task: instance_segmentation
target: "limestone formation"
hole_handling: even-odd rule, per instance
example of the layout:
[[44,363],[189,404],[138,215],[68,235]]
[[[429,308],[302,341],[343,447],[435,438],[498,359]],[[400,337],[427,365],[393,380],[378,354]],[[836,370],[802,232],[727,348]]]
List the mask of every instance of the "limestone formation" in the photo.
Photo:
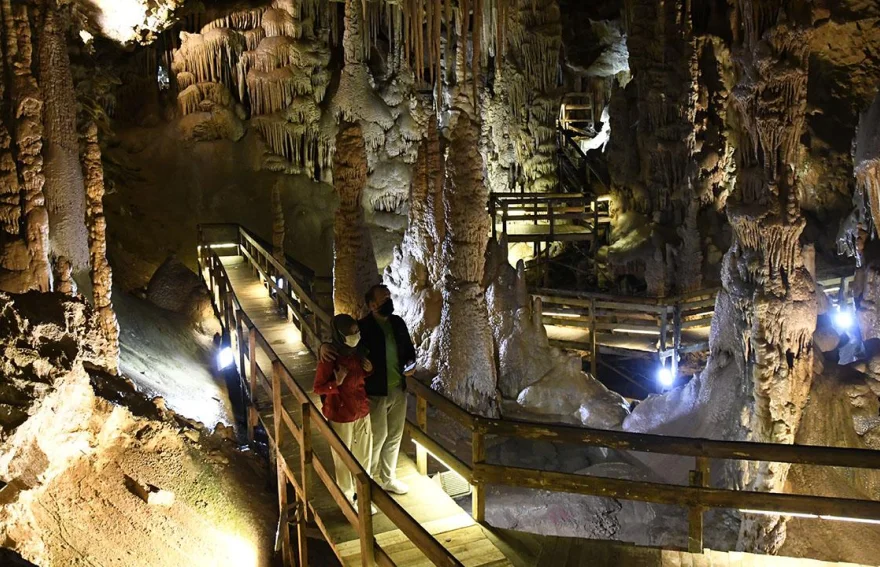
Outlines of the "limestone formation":
[[365,221],[361,198],[366,179],[367,169],[364,142],[360,127],[353,123],[341,128],[336,140],[337,151],[334,160],[334,183],[339,202],[334,225],[334,248],[333,291],[334,313],[347,314],[358,317],[364,314],[365,306],[364,295],[371,286],[380,282],[371,240]]
[[429,341],[433,330],[439,325],[442,305],[441,287],[444,265],[439,253],[445,232],[445,219],[442,195],[444,169],[441,164],[440,142],[436,116],[432,114],[427,135],[420,147],[410,188],[408,224],[401,245],[395,248],[393,260],[384,273],[384,279],[398,308],[399,314],[406,322],[419,352],[419,361],[422,367],[436,370],[436,361],[429,356],[431,349]]
[[503,38],[495,39],[503,48],[502,63],[496,67],[495,81],[506,100],[508,108],[499,118],[509,112],[510,120],[508,124],[513,150],[513,155],[499,147],[499,157],[503,160],[515,157],[515,162],[502,163],[501,168],[510,171],[515,165],[521,169],[526,191],[554,191],[557,182],[556,161],[556,122],[562,92],[557,85],[557,73],[562,38],[560,9],[557,0],[511,0],[503,3]]
[[[813,363],[812,336],[816,327],[815,266],[810,266],[799,242],[805,223],[798,201],[800,144],[806,110],[808,46],[804,32],[783,17],[783,2],[739,0],[736,5],[743,19],[744,34],[737,39],[745,55],[739,62],[739,82],[732,95],[737,127],[734,132],[737,148],[737,186],[727,202],[727,212],[734,236],[732,246],[725,257],[721,280],[735,307],[735,327],[742,330],[746,372],[741,377],[754,399],[745,412],[746,440],[793,444],[811,385]],[[743,516],[738,547],[774,553],[785,539],[785,517]],[[781,491],[790,466],[778,463],[745,466],[743,482],[749,490]]]
[[5,0],[0,3],[0,16],[4,30],[3,62],[7,69],[17,69],[0,87],[0,96],[10,110],[0,126],[0,214],[3,230],[0,240],[0,289],[13,292],[22,292],[33,289],[49,291],[51,284],[51,272],[49,260],[49,219],[45,205],[42,146],[43,142],[43,98],[34,75],[33,46],[30,23],[34,10],[32,6]]
[[53,276],[55,288],[54,291],[69,295],[76,295],[77,290],[75,281],[73,279],[71,262],[66,257],[61,256],[55,259]]
[[179,86],[178,103],[182,116],[181,127],[184,137],[199,140],[223,138],[238,140],[245,134],[241,119],[250,114],[250,123],[262,136],[269,150],[264,166],[271,170],[305,174],[310,177],[328,179],[332,156],[332,136],[323,132],[320,124],[322,113],[319,106],[324,99],[330,79],[326,3],[314,2],[296,3],[276,0],[268,7],[236,11],[211,21],[198,33],[181,32],[181,46],[174,52],[172,70]]
[[284,264],[285,258],[284,248],[285,228],[285,222],[283,204],[281,196],[281,188],[279,182],[272,186],[271,200],[273,221],[272,230],[272,253],[275,258]]
[[442,288],[443,306],[439,330],[439,369],[433,387],[469,410],[487,416],[500,416],[500,396],[498,391],[492,331],[489,325],[485,294],[482,284],[484,274],[485,254],[489,231],[489,217],[485,210],[488,192],[482,178],[482,165],[479,156],[470,149],[477,146],[479,138],[479,125],[465,113],[460,112],[450,136],[450,149],[443,195],[446,214],[446,231],[441,253],[447,272]]
[[103,367],[109,372],[115,374],[119,366],[119,328],[112,305],[112,271],[107,258],[106,223],[103,204],[104,190],[103,165],[101,161],[101,150],[99,145],[97,128],[93,122],[86,127],[83,137],[82,160],[83,174],[86,190],[86,215],[85,222],[89,232],[90,272],[94,307],[108,346]]
[[76,127],[76,107],[71,103],[76,97],[70,66],[67,44],[61,19],[55,9],[46,9],[39,41],[40,85],[45,97],[44,114],[43,118],[45,127],[43,148],[46,204],[49,215],[51,255],[66,257],[76,277],[85,276],[88,269],[88,235],[83,220],[85,216],[85,194],[79,157],[79,139]]

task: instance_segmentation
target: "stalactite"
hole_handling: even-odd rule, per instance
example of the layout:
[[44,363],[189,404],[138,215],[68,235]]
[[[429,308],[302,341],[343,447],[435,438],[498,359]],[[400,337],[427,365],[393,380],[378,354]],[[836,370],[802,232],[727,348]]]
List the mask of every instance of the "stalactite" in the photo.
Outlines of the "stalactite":
[[364,312],[364,293],[373,285],[380,281],[376,266],[376,262],[361,202],[361,196],[366,183],[367,168],[366,152],[360,127],[355,124],[346,124],[341,127],[336,139],[336,151],[334,161],[334,184],[339,200],[339,206],[336,212],[334,227],[334,248],[333,291],[334,309],[337,314],[345,313],[358,317]]
[[174,52],[172,67],[172,71],[177,75],[183,72],[191,73],[195,78],[195,83],[210,82],[224,83],[231,91],[235,91],[236,64],[245,48],[245,41],[242,35],[227,28],[215,28],[210,30],[203,35],[181,32],[181,47]]
[[85,130],[83,138],[82,163],[87,199],[87,205],[85,221],[89,231],[89,244],[93,303],[108,346],[105,354],[106,370],[116,375],[119,365],[119,327],[111,303],[112,285],[112,273],[106,254],[106,222],[103,205],[104,190],[103,167],[98,139],[98,131],[95,123],[90,123]]
[[363,21],[362,5],[360,1],[356,0],[345,0],[345,18],[343,38],[344,59],[346,64],[363,64],[365,56],[364,52],[363,27],[362,19]]
[[272,253],[275,258],[283,263],[285,258],[284,246],[285,232],[285,222],[283,204],[281,197],[281,187],[280,180],[273,185],[271,192],[271,200],[273,221],[272,234]]

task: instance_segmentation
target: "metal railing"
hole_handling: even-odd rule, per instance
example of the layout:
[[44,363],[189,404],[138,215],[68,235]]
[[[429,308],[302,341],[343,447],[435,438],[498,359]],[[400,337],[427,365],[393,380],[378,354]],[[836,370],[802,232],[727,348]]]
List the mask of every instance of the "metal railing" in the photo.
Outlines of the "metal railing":
[[[265,426],[270,435],[270,446],[277,468],[282,554],[286,565],[308,566],[307,526],[314,522],[328,541],[332,541],[328,528],[316,514],[310,496],[316,488],[314,476],[321,482],[345,517],[359,535],[361,565],[391,567],[396,564],[375,540],[369,503],[373,503],[434,565],[461,567],[461,563],[399,504],[374,482],[331,427],[306,392],[294,379],[290,371],[244,310],[231,284],[218,250],[227,255],[242,255],[287,315],[302,332],[303,342],[314,352],[320,344],[322,333],[330,322],[330,315],[315,304],[291,272],[269,253],[250,232],[237,225],[223,225],[235,228],[235,240],[216,242],[206,239],[201,226],[199,232],[199,273],[210,290],[217,313],[237,352],[237,363],[247,397],[249,438],[253,439],[253,429],[260,419],[258,409],[271,407],[273,420]],[[356,478],[358,510],[351,504],[337,485],[329,465],[321,461],[312,449],[315,436],[321,436]],[[296,443],[299,475],[295,473],[282,449],[290,439]],[[294,396],[301,418],[301,425],[281,400],[288,393]],[[287,486],[293,486],[295,498],[295,521],[291,521]],[[288,526],[292,523],[297,527],[296,554]],[[271,363],[271,370],[262,369],[257,359],[261,355]]]
[[[427,454],[431,454],[473,486],[472,515],[476,521],[484,521],[487,488],[490,484],[679,506],[688,509],[688,551],[695,553],[703,552],[703,512],[711,508],[725,508],[754,513],[795,514],[818,519],[880,522],[880,501],[797,494],[757,492],[710,487],[711,463],[712,459],[771,462],[870,469],[880,470],[880,451],[831,447],[724,441],[626,432],[488,418],[470,413],[417,379],[410,377],[406,383],[416,399],[416,421],[407,421],[407,430],[417,445],[417,465],[421,474],[427,472]],[[601,447],[623,451],[632,451],[694,458],[694,467],[684,485],[581,475],[487,463],[485,449],[487,436]],[[430,435],[427,420],[429,405],[465,428],[471,435],[471,462],[464,461]]]

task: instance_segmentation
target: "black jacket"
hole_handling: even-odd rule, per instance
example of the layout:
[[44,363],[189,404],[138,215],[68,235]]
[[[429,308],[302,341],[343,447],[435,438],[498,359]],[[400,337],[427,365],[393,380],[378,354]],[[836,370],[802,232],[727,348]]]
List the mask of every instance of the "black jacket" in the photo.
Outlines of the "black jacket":
[[[367,395],[382,396],[388,395],[385,334],[371,313],[359,321],[359,326],[361,334],[361,343],[358,347],[366,350],[366,354],[373,365],[373,373],[365,379],[365,387]],[[416,360],[416,353],[407,328],[402,318],[392,314],[389,319],[396,340],[398,355],[398,362],[401,376],[406,365]],[[404,376],[403,386],[405,390],[406,384]]]

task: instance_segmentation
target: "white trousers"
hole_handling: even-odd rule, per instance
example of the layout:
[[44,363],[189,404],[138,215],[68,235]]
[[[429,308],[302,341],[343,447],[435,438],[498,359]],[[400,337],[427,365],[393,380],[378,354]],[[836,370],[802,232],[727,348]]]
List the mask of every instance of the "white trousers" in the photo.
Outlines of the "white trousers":
[[371,411],[370,415],[373,435],[372,468],[371,475],[380,485],[394,479],[406,418],[407,399],[406,394],[401,386],[389,392],[387,396],[370,396]]
[[[330,422],[334,430],[369,475],[371,471],[371,465],[373,438],[370,414],[353,422],[345,423]],[[356,493],[357,488],[355,479],[352,473],[334,450],[333,454],[336,480],[338,485],[346,495],[350,496]]]

